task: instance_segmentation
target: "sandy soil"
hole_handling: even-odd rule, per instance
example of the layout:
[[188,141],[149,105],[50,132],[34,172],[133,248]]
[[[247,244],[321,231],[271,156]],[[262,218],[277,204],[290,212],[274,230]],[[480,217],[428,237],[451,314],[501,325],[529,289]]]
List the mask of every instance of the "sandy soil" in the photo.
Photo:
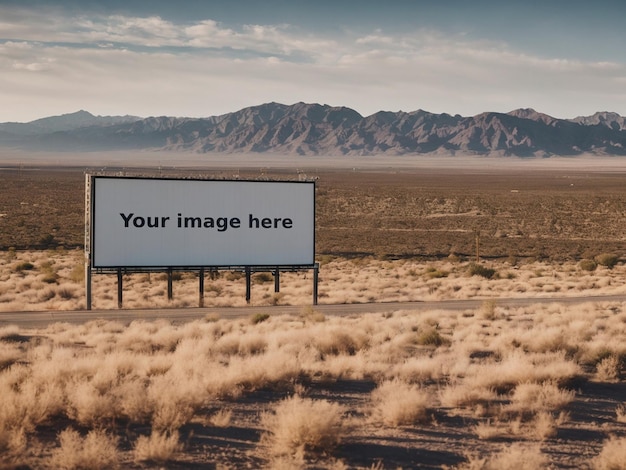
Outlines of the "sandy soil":
[[[7,398],[0,410],[0,444],[6,452],[4,463],[48,467],[84,468],[84,459],[103,458],[106,467],[227,468],[619,468],[626,439],[625,365],[626,303],[598,302],[572,306],[538,304],[525,307],[501,307],[489,299],[527,296],[624,294],[624,264],[586,271],[577,264],[482,262],[481,266],[495,270],[490,279],[470,274],[471,262],[452,259],[438,262],[324,259],[320,279],[320,302],[334,303],[461,298],[485,298],[481,308],[458,312],[435,311],[423,312],[401,311],[327,319],[310,306],[311,274],[299,273],[282,276],[281,294],[274,293],[272,277],[260,277],[253,287],[253,305],[286,303],[303,306],[301,315],[228,320],[213,318],[177,326],[164,322],[135,322],[128,326],[96,321],[86,325],[51,324],[48,328],[22,331],[9,325],[0,329],[0,387]],[[0,263],[0,308],[6,310],[74,309],[83,307],[82,251],[5,252]],[[125,278],[125,304],[130,307],[149,306],[183,307],[197,303],[197,278],[190,274],[175,281],[175,300],[168,303],[163,275],[131,274]],[[224,273],[216,280],[207,279],[207,305],[244,304],[244,281],[237,273]],[[94,277],[94,300],[97,308],[116,308],[116,276],[103,275]],[[150,410],[132,417],[129,390],[146,387],[142,393]],[[158,437],[174,439],[173,450],[160,458],[153,448]],[[9,423],[21,406],[31,427],[22,431]],[[154,390],[169,400],[168,411],[157,411],[164,402],[153,399]],[[89,433],[97,428],[107,432],[88,444]],[[155,434],[165,419],[173,420],[163,435]],[[47,403],[47,408],[19,405],[21,401]],[[21,370],[28,372],[18,385],[11,385]],[[1,435],[20,431],[24,440]]]
[[[450,258],[437,260],[321,257],[319,302],[333,304],[415,300],[484,299],[481,307],[462,311],[401,311],[328,318],[311,308],[312,273],[282,274],[279,294],[270,275],[255,274],[251,305],[302,305],[300,315],[258,316],[233,321],[212,316],[186,324],[136,321],[129,325],[97,320],[81,326],[55,323],[46,328],[25,330],[10,325],[0,328],[0,467],[15,468],[324,468],[621,469],[626,461],[626,303],[605,301],[573,305],[500,306],[494,299],[517,297],[588,296],[626,294],[624,261],[586,271],[578,261],[480,260]],[[71,310],[84,308],[84,262],[81,250],[0,252],[0,311]],[[198,304],[197,273],[181,273],[174,282],[174,300],[168,301],[165,275],[144,273],[124,275],[124,307],[186,308]],[[223,272],[216,279],[206,278],[205,305],[245,305],[245,282],[241,273]],[[93,281],[93,308],[117,309],[117,277],[97,274]],[[432,167],[432,160],[353,160],[354,168],[395,171],[405,165],[415,169]],[[583,171],[624,171],[624,163],[611,159],[580,160],[575,163]],[[484,171],[484,160],[437,159],[439,168],[466,168],[468,174]],[[571,161],[515,161],[508,162],[510,169],[568,165]],[[188,156],[188,165],[221,161],[225,167],[237,168],[237,159]],[[323,158],[306,161],[304,167],[346,168],[346,163]],[[127,155],[89,155],[105,165],[123,165]],[[250,165],[285,165],[283,157],[247,160]],[[49,164],[54,155],[29,156]],[[84,156],[63,161],[78,165],[86,163]],[[152,152],[137,162],[155,162]],[[23,156],[11,156],[20,165]]]
[[[319,276],[319,302],[328,304],[460,299],[481,299],[610,295],[625,294],[626,265],[620,263],[612,268],[600,266],[588,272],[575,262],[559,263],[535,262],[514,264],[504,261],[480,261],[479,266],[493,270],[492,278],[471,274],[475,261],[464,261],[453,258],[441,261],[356,259],[323,257]],[[79,250],[41,251],[0,253],[0,311],[76,310],[85,308],[83,252]],[[198,306],[198,273],[178,273],[173,285],[174,297],[172,301],[167,300],[167,277],[161,273],[123,275],[123,304],[124,308]],[[270,273],[253,274],[251,305],[310,305],[312,301],[312,271],[296,273],[281,273],[280,293],[274,293],[274,280]],[[205,306],[245,306],[245,278],[241,272],[220,272],[215,279],[205,273]],[[94,274],[93,279],[93,308],[117,309],[117,276],[113,274]]]

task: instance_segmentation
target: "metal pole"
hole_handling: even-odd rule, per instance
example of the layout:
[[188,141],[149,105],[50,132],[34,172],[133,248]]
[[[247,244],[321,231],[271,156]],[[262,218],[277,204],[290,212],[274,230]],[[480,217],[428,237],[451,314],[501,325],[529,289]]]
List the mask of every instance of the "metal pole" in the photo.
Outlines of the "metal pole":
[[123,300],[123,282],[122,269],[118,267],[117,271],[118,293],[118,308],[120,309],[122,308]]
[[172,268],[168,268],[167,275],[167,279],[168,285],[167,287],[168,291],[167,293],[168,297],[168,301],[171,301],[173,298],[173,283]]
[[200,308],[204,307],[204,268],[201,268],[199,274],[199,306]]
[[319,269],[319,263],[315,263],[314,267],[313,280],[313,305],[318,305],[318,291]]
[[476,255],[476,263],[479,263],[480,261],[480,230],[476,230],[475,235]]
[[92,284],[91,261],[91,212],[92,191],[91,176],[87,172],[85,175],[85,217],[84,221],[85,225],[84,240],[85,272],[85,283],[86,305],[86,310],[91,310],[92,306]]
[[276,267],[274,278],[274,289],[275,293],[281,292],[280,291],[280,272],[279,267]]
[[92,276],[89,258],[85,258],[85,281],[86,303],[86,309],[91,311],[92,307]]
[[251,271],[250,267],[246,267],[245,269],[246,283],[246,303],[250,305],[251,297]]

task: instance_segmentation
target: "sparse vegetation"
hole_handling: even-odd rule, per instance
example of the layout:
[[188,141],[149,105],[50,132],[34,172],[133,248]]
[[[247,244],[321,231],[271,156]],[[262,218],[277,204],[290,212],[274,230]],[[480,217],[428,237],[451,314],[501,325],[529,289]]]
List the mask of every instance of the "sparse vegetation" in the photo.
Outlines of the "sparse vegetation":
[[[457,461],[461,468],[516,468],[518,453],[500,450],[502,438],[530,453],[529,461],[583,467],[611,461],[618,448],[610,442],[571,441],[587,449],[572,460],[560,451],[560,433],[579,426],[621,439],[625,437],[623,403],[606,410],[614,419],[597,424],[594,415],[580,411],[586,406],[608,406],[606,398],[585,385],[600,380],[618,384],[622,376],[611,375],[624,351],[621,336],[626,315],[625,303],[576,305],[533,305],[526,307],[498,306],[498,314],[488,321],[481,317],[482,305],[471,311],[395,312],[316,320],[314,309],[255,322],[247,318],[227,320],[215,317],[176,325],[164,321],[123,324],[98,320],[82,325],[57,324],[27,333],[16,327],[4,327],[0,332],[0,444],[3,465],[66,468],[96,468],[139,465],[184,466],[198,460],[258,468],[290,463],[305,467],[321,460],[367,469],[376,459],[367,460],[359,453],[345,453],[354,444],[367,449],[375,435],[381,441],[370,450],[383,461],[389,452],[384,441],[400,442],[419,453],[424,446],[437,446],[444,462]],[[439,433],[460,433],[459,422],[469,435],[452,443],[432,439],[433,425]],[[220,435],[229,450],[216,443],[208,455],[200,435]],[[246,437],[246,452],[233,454],[232,431]],[[464,457],[467,451],[481,447],[481,457]],[[535,455],[531,442],[541,441],[541,452]]]
[[258,284],[262,284],[266,283],[273,282],[273,277],[271,273],[262,272],[256,274],[252,277],[253,281]]
[[[430,261],[428,269],[449,273],[444,277],[429,278],[420,259],[398,260],[370,260],[366,263],[356,265],[351,259],[333,258],[320,273],[319,303],[349,303],[426,300],[486,298],[481,317],[488,320],[492,314],[497,316],[501,314],[497,307],[487,308],[490,302],[497,303],[499,298],[553,294],[566,296],[618,294],[623,292],[623,279],[626,274],[626,265],[618,263],[614,268],[589,272],[578,269],[576,262],[553,264],[542,262],[524,263],[517,267],[514,276],[500,276],[490,279],[479,276],[468,276],[470,262]],[[0,259],[0,304],[0,310],[67,310],[84,308],[84,288],[83,253],[79,250],[56,251],[42,252],[17,252],[12,260]],[[195,306],[198,301],[198,284],[197,273],[179,273],[180,280],[175,281],[173,302],[167,300],[167,275],[128,274],[124,276],[124,308]],[[281,289],[279,293],[274,292],[274,282],[252,285],[251,305],[265,306],[278,305],[307,305],[311,303],[312,279],[308,273],[287,273],[281,273]],[[224,275],[205,284],[204,306],[245,306],[245,282],[243,278]],[[117,279],[115,275],[94,275],[92,280],[93,308],[116,309],[116,299]],[[34,269],[18,271],[14,268],[21,263],[31,263]],[[490,262],[490,268],[503,273],[503,262]]]
[[50,461],[51,465],[55,468],[67,470],[81,469],[88,470],[102,470],[118,467],[118,452],[117,445],[118,441],[117,437],[112,436],[101,430],[90,430],[84,438],[75,429],[66,429],[59,434],[59,447],[54,449]]
[[595,257],[594,259],[598,265],[606,267],[610,269],[614,267],[618,263],[619,259],[618,255],[608,253],[604,253]]
[[492,279],[498,273],[495,269],[487,267],[481,264],[475,263],[471,263],[468,269],[469,276],[479,276],[483,277],[487,279]]
[[302,398],[296,395],[277,404],[273,413],[266,413],[262,419],[262,425],[268,431],[264,438],[272,456],[286,456],[305,455],[310,452],[319,453],[328,453],[340,442],[343,435],[342,407],[338,404],[323,400],[315,400],[307,398]]
[[159,464],[163,464],[174,459],[183,449],[183,447],[179,440],[180,438],[178,431],[170,433],[163,431],[153,430],[150,436],[139,436],[135,444],[134,451],[134,460],[137,462],[150,462]]
[[579,265],[582,270],[592,272],[590,271],[594,271],[597,267],[597,263],[593,260],[589,259],[584,259],[580,261]]
[[[623,207],[626,202],[624,174],[618,172],[610,174],[569,171],[573,186],[556,184],[553,172],[497,172],[473,175],[469,179],[462,171],[430,172],[351,172],[347,185],[345,171],[318,171],[316,211],[319,220],[315,243],[323,265],[336,256],[355,254],[357,259],[368,255],[425,257],[431,260],[450,253],[458,260],[466,260],[475,254],[474,230],[478,224],[481,228],[480,255],[489,258],[514,259],[519,263],[529,259],[559,261],[578,261],[585,256],[607,253],[623,256]],[[82,171],[62,170],[22,172],[10,169],[0,170],[0,206],[6,215],[3,219],[4,230],[0,233],[0,251],[13,247],[20,250],[42,247],[41,243],[69,248],[82,246],[84,223],[84,176]],[[203,170],[199,176],[207,178],[225,178],[223,170]],[[258,172],[241,170],[239,178],[258,178]],[[285,179],[285,171],[269,172],[267,178]],[[189,176],[189,172],[170,170],[166,176]],[[127,174],[145,174],[145,170],[126,168]]]
[[601,453],[595,459],[593,468],[597,470],[623,470],[626,466],[626,438],[624,437],[620,438],[613,436],[604,443]]
[[[564,194],[544,181],[522,180],[522,190],[513,196],[504,191],[511,178],[485,185],[488,175],[473,184],[459,178],[443,189],[422,176],[357,174],[354,185],[346,186],[340,176],[328,173],[320,181],[318,250],[325,252],[320,278],[320,303],[458,299],[481,299],[482,305],[460,311],[390,310],[383,314],[327,316],[310,306],[311,280],[307,273],[281,273],[281,295],[274,293],[271,273],[254,273],[253,305],[305,305],[296,316],[264,313],[228,320],[213,313],[195,322],[137,321],[127,325],[101,319],[83,325],[57,324],[26,331],[10,325],[0,328],[0,468],[123,468],[208,466],[218,468],[409,468],[417,462],[433,467],[480,469],[535,468],[623,468],[626,433],[623,397],[626,303],[617,301],[580,304],[506,305],[505,297],[624,294],[623,236],[619,225],[624,205],[623,176],[591,177]],[[9,191],[0,194],[10,232],[0,234],[1,246],[19,246],[0,257],[0,311],[77,309],[84,300],[84,261],[82,250],[21,251],[54,232],[52,244],[71,247],[82,243],[82,183],[63,173],[59,186],[49,185],[50,175],[25,175],[18,185],[4,175]],[[176,271],[175,299],[167,303],[164,276],[127,273],[124,278],[124,304],[129,307],[194,305],[197,299],[197,276]],[[245,305],[243,272],[212,276],[205,294],[205,305]],[[54,224],[33,229],[32,222],[43,209],[29,202],[25,188],[69,200],[56,214]],[[116,309],[116,276],[94,276],[95,308]],[[481,221],[481,263],[475,263],[472,230]],[[9,211],[17,199],[24,203],[16,216]],[[591,271],[583,269],[582,258],[597,264]],[[581,215],[576,210],[584,200],[590,210]],[[602,199],[603,211],[594,212],[595,199]],[[591,197],[602,182],[603,198]],[[425,189],[415,192],[417,178]],[[565,438],[570,451],[562,452]]]
[[18,263],[14,268],[14,271],[17,272],[28,271],[33,270],[35,266],[31,263],[27,261],[26,261]]
[[251,323],[254,324],[262,323],[263,322],[270,318],[270,315],[267,313],[255,313],[251,318]]
[[372,392],[371,397],[373,406],[372,413],[372,418],[389,426],[405,426],[427,421],[428,417],[428,407],[431,399],[428,393],[421,390],[418,386],[409,384],[396,379],[386,381],[381,384]]

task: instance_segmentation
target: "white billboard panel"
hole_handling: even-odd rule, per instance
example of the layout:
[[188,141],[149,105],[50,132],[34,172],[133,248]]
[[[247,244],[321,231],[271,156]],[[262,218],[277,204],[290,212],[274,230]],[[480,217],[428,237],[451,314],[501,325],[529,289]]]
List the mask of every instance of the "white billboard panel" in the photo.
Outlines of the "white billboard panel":
[[91,186],[91,260],[93,268],[134,267],[270,266],[314,265],[315,236],[315,184],[310,182],[240,181],[161,179],[93,176]]

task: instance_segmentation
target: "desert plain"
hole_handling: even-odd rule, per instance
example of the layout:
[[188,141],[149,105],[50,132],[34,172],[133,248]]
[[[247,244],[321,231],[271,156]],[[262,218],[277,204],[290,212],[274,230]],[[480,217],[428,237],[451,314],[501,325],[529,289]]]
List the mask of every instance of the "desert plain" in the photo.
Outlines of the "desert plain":
[[[364,304],[362,314],[325,315],[311,304],[311,272],[283,273],[278,294],[270,273],[254,274],[251,301],[255,313],[234,319],[220,313],[245,304],[245,285],[240,271],[207,275],[203,315],[194,321],[175,322],[175,313],[198,305],[198,273],[176,273],[173,300],[168,300],[164,273],[124,274],[124,309],[163,308],[164,319],[119,321],[107,313],[117,310],[117,276],[102,274],[93,277],[94,320],[79,325],[51,321],[46,327],[28,328],[0,322],[0,465],[9,468],[420,468],[511,469],[563,468],[626,469],[626,301],[626,165],[610,161],[510,162],[501,167],[486,159],[461,166],[448,159],[443,165],[384,164],[359,161],[340,165],[317,161],[288,166],[119,167],[113,168],[7,165],[0,173],[0,312],[60,311],[84,309],[84,172],[89,171],[230,179],[316,179],[316,258],[320,263],[319,304]],[[461,310],[394,308],[394,302],[454,300],[479,299],[477,306]],[[389,303],[387,311],[367,314],[367,303]],[[298,306],[297,313],[280,314],[280,305]],[[538,302],[554,298],[576,298],[577,302]],[[505,304],[511,298],[528,300],[521,305]]]

